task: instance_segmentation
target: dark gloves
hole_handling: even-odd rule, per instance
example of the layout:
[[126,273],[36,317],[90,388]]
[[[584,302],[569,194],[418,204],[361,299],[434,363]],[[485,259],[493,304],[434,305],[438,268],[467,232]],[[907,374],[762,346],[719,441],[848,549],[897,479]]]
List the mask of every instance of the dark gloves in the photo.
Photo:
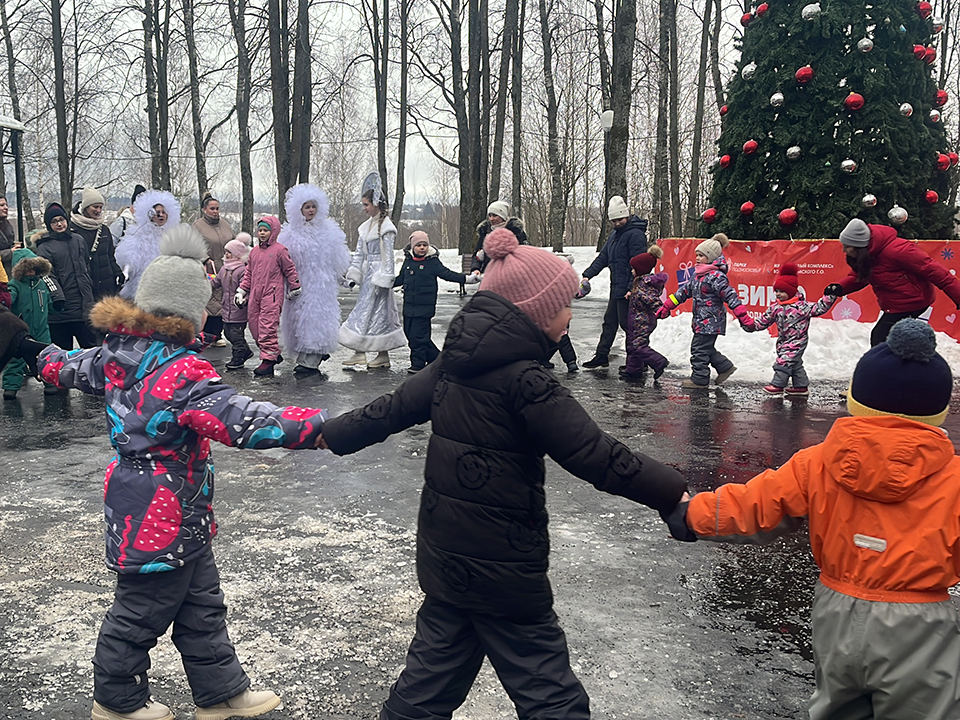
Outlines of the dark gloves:
[[698,538],[688,526],[686,520],[687,512],[689,501],[684,501],[677,504],[673,511],[668,514],[660,510],[660,516],[667,525],[673,538],[682,542],[695,542]]
[[842,297],[845,293],[841,285],[837,283],[831,283],[826,287],[824,291],[824,295],[828,295],[838,297]]
[[26,362],[29,374],[34,377],[39,377],[39,371],[37,366],[38,356],[49,344],[40,342],[28,336],[24,336],[20,341],[14,356]]

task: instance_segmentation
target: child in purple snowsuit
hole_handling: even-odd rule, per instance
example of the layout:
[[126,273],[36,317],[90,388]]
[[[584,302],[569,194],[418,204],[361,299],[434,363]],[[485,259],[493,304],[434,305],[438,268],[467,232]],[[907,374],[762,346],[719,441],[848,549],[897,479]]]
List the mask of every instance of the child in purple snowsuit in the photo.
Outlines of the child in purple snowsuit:
[[249,234],[241,232],[236,238],[226,243],[223,264],[213,280],[213,289],[222,288],[222,308],[223,330],[225,337],[232,345],[232,357],[225,367],[229,370],[242,369],[244,362],[254,355],[245,338],[248,316],[247,308],[236,305],[235,297],[246,271],[250,248],[247,242],[250,238]]
[[[785,263],[781,268],[774,288],[778,302],[767,309],[761,317],[743,326],[749,332],[766,329],[775,322],[778,330],[773,380],[762,389],[769,394],[778,395],[785,392],[788,397],[804,397],[808,395],[809,380],[803,365],[803,354],[808,344],[810,319],[827,313],[837,300],[836,296],[826,295],[815,304],[808,302],[798,288],[797,267],[794,263]],[[787,386],[792,380],[792,387]]]
[[620,376],[626,379],[639,378],[648,365],[654,370],[654,379],[658,379],[663,373],[668,364],[667,358],[650,347],[649,339],[657,324],[656,312],[662,305],[661,297],[668,276],[664,273],[651,273],[663,252],[659,246],[653,245],[647,251],[631,258],[630,264],[634,278],[631,289],[626,296],[629,301],[627,320],[627,363],[620,370]]
[[273,376],[274,366],[280,362],[280,350],[278,330],[285,297],[298,297],[301,292],[300,281],[294,264],[286,247],[276,241],[282,227],[279,219],[271,215],[265,215],[257,224],[258,243],[250,253],[247,269],[235,298],[236,305],[243,306],[248,302],[248,320],[251,332],[260,350],[261,364],[253,372],[260,376]]
[[725,234],[718,234],[699,244],[695,252],[696,261],[695,274],[675,293],[670,295],[657,313],[657,317],[661,319],[668,317],[671,311],[688,299],[693,298],[693,336],[691,344],[691,377],[681,383],[684,388],[707,388],[710,380],[710,365],[718,372],[715,383],[719,385],[737,370],[734,364],[715,348],[717,336],[725,334],[726,322],[726,304],[742,324],[750,319],[739,297],[727,280],[727,265],[721,253],[730,242]]
[[324,412],[318,409],[276,406],[239,395],[198,352],[195,337],[203,325],[212,287],[202,264],[208,249],[201,235],[186,224],[168,231],[160,241],[158,256],[143,272],[133,301],[108,296],[93,308],[89,320],[107,336],[101,347],[68,352],[50,344],[40,354],[39,367],[43,381],[104,397],[111,443],[116,453],[106,470],[104,494],[106,565],[117,574],[116,597],[101,626],[94,659],[94,720],[174,720],[167,706],[150,701],[149,652],[172,623],[172,640],[180,652],[195,703],[197,720],[258,716],[280,705],[280,698],[271,691],[252,692],[226,629],[226,608],[211,543],[218,530],[213,514],[214,468],[210,456],[210,440],[241,448],[313,448],[323,428]]

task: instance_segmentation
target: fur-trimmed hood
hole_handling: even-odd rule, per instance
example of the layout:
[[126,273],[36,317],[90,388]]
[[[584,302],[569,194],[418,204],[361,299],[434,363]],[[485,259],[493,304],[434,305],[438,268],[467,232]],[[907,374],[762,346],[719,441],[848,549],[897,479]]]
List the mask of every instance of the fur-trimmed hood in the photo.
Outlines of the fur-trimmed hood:
[[[520,218],[512,216],[506,219],[506,223],[499,227],[504,227],[515,234],[519,231],[524,232],[524,223]],[[488,218],[478,223],[476,230],[478,234],[482,237],[492,231],[493,227]]]
[[316,216],[310,224],[314,225],[319,224],[329,216],[329,200],[327,194],[317,186],[307,183],[301,183],[290,188],[285,194],[285,209],[287,220],[287,225],[295,230],[307,225],[300,210],[304,204],[311,200],[316,201],[318,208]]
[[127,300],[117,297],[108,297],[96,304],[90,312],[90,323],[101,332],[116,332],[147,337],[161,335],[181,345],[190,345],[195,342],[197,330],[189,320],[178,316],[161,316],[146,312]]
[[27,273],[33,271],[36,276],[48,276],[52,271],[52,265],[47,259],[34,255],[22,259],[13,267],[12,274],[14,280],[21,282],[28,281]]
[[181,207],[179,201],[169,192],[157,190],[148,190],[139,196],[133,206],[134,213],[138,226],[151,222],[150,212],[155,205],[159,204],[164,207],[168,215],[168,219],[162,229],[166,229],[177,225],[181,223]]

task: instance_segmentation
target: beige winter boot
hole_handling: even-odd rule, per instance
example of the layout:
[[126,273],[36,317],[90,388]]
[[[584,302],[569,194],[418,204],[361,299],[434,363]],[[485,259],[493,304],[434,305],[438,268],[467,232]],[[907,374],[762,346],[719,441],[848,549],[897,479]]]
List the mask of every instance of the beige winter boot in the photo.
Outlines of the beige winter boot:
[[132,713],[119,713],[109,709],[101,705],[95,700],[91,714],[91,720],[175,720],[175,717],[168,707],[159,703],[148,701],[145,706]]
[[231,718],[250,718],[262,715],[278,707],[281,703],[281,698],[272,691],[252,691],[248,689],[231,699],[213,706],[204,708],[196,707],[196,720],[227,720]]
[[367,368],[389,368],[391,364],[388,352],[386,351],[379,352],[374,360],[367,362]]
[[347,366],[362,365],[366,363],[366,353],[357,351],[350,357],[342,362],[343,366]]

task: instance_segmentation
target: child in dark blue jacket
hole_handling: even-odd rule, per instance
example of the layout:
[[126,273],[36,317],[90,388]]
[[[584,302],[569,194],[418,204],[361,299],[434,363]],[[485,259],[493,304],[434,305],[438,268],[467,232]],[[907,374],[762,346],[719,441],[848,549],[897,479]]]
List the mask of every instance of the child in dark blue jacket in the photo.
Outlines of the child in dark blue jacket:
[[414,374],[437,358],[440,352],[431,339],[431,318],[435,315],[438,292],[438,277],[450,282],[460,284],[473,284],[479,282],[481,276],[474,274],[467,275],[450,270],[440,261],[438,250],[430,245],[427,233],[423,231],[416,231],[410,234],[410,242],[404,250],[405,259],[393,287],[403,286],[403,328],[409,344],[411,365],[407,372]]

